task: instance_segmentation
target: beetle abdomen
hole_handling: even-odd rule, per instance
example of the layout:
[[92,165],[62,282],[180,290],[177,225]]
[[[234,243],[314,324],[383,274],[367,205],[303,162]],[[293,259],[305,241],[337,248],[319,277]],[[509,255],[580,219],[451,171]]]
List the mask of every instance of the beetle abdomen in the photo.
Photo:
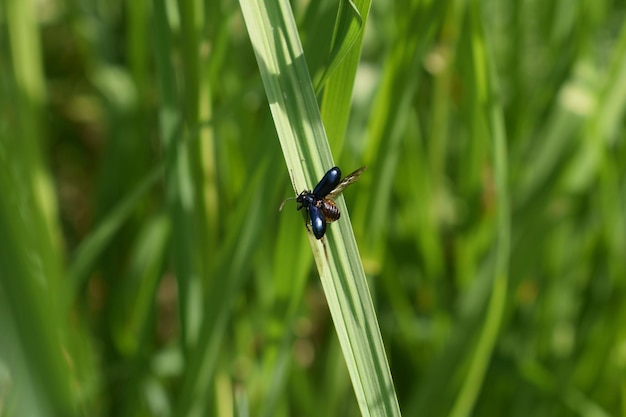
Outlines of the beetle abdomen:
[[331,200],[327,199],[321,199],[316,202],[316,205],[320,210],[323,214],[325,218],[327,223],[334,222],[340,218],[340,212],[338,208],[335,203]]

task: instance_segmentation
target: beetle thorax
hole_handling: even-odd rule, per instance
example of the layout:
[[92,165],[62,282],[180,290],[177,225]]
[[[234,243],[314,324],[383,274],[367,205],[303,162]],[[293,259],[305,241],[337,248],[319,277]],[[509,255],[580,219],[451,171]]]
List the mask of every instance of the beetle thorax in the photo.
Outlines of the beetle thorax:
[[301,192],[296,199],[297,203],[299,203],[298,208],[298,210],[304,207],[308,207],[314,204],[316,199],[314,195],[313,195],[311,191],[306,190],[302,192]]

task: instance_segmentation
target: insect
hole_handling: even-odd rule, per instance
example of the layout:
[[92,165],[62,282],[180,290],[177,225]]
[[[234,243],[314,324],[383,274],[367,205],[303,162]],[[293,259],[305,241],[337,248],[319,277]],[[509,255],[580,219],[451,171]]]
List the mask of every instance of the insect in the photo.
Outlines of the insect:
[[363,166],[345,177],[341,180],[341,171],[338,167],[334,167],[327,171],[326,173],[315,187],[312,192],[308,190],[303,191],[296,197],[286,199],[281,205],[279,210],[281,210],[286,201],[295,199],[298,203],[297,210],[304,208],[307,212],[308,217],[307,228],[309,221],[314,235],[318,240],[323,238],[326,230],[326,225],[339,219],[340,217],[340,212],[334,201],[345,188],[356,181],[367,167]]

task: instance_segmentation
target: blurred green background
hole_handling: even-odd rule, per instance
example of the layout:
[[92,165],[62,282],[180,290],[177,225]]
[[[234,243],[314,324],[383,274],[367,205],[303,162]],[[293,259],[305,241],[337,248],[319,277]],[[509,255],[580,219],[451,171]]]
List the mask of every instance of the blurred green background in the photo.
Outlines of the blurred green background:
[[[313,263],[301,217],[292,204],[278,214],[279,202],[294,195],[237,1],[146,0],[0,0],[0,416],[194,416],[198,415],[351,416],[359,412]],[[496,344],[484,377],[478,384],[474,416],[626,416],[626,243],[625,202],[626,2],[614,0],[485,0],[480,2],[446,1],[373,2],[366,25],[349,126],[342,140],[329,144],[345,173],[367,164],[365,175],[345,193],[372,293],[402,412],[408,416],[448,416],[466,379],[490,300],[499,225],[491,137],[479,87],[483,73],[493,79],[504,122],[511,228],[506,303]],[[311,74],[323,71],[337,11],[337,1],[292,2]],[[469,52],[478,35],[485,37],[488,68],[477,71]]]

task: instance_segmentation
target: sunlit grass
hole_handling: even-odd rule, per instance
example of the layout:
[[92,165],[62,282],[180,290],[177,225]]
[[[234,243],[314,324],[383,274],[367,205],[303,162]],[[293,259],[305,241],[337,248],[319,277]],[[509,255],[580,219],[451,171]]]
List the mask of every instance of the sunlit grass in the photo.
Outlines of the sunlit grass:
[[[267,71],[255,57],[248,25],[237,2],[69,2],[62,0],[40,3],[6,0],[0,8],[0,290],[0,416],[14,416],[358,415],[363,411],[362,388],[352,383],[363,364],[346,356],[346,341],[337,318],[361,317],[355,305],[334,305],[327,284],[340,283],[361,296],[367,282],[376,314],[352,325],[379,327],[393,380],[385,395],[396,395],[402,414],[413,416],[475,415],[594,416],[623,414],[623,358],[626,274],[624,109],[626,104],[626,6],[618,2],[437,2],[355,3],[365,27],[362,33],[348,2],[339,23],[351,50],[331,45],[337,20],[337,2],[293,3],[297,31],[307,59],[298,62],[317,84],[329,64],[334,70],[315,97],[290,83],[268,92]],[[294,193],[290,172],[299,188],[310,188],[333,160],[345,173],[365,164],[369,169],[345,194],[346,216],[328,227],[331,264],[343,270],[338,281],[320,279],[301,214],[291,204],[278,213],[280,202]],[[270,113],[271,105],[293,111],[305,96],[309,112],[280,119]],[[386,363],[376,345],[355,344],[356,354],[367,353]],[[345,272],[362,266],[366,275],[354,282]],[[296,129],[292,143],[286,147],[283,129]],[[288,50],[266,44],[269,56]],[[365,385],[376,378],[364,371],[360,376]],[[334,63],[332,50],[344,58]]]

